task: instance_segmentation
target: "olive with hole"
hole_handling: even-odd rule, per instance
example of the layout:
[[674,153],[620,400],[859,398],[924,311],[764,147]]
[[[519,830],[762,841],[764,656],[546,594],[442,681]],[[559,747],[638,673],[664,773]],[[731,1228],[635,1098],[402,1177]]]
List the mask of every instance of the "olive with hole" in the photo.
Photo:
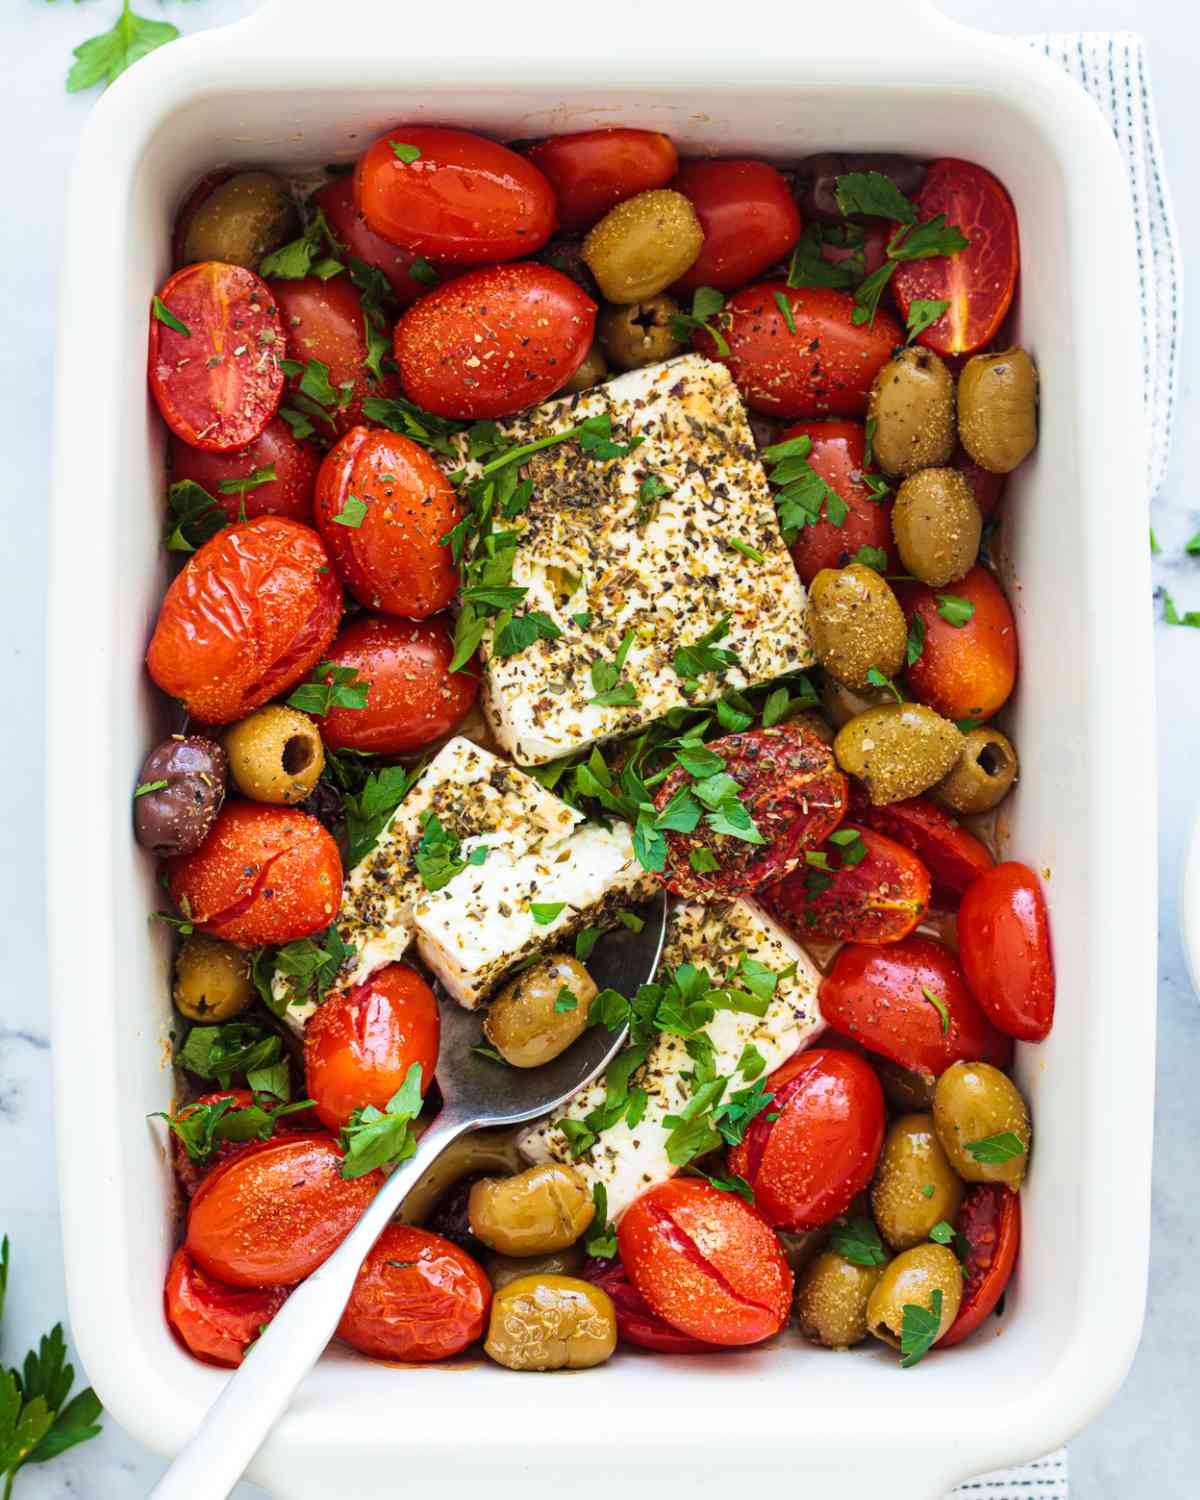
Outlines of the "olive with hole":
[[819,694],[824,712],[836,731],[858,715],[873,707],[881,706],[895,702],[895,697],[887,687],[870,686],[860,691],[850,689],[828,674],[822,673],[819,687]]
[[667,188],[647,190],[618,204],[588,232],[583,244],[583,258],[607,301],[620,304],[641,303],[659,294],[685,273],[698,257],[703,244],[703,231],[689,198],[678,192]]
[[197,735],[171,737],[155,748],[142,764],[135,791],[133,808],[136,840],[144,847],[162,857],[191,854],[200,847],[214,823],[223,802],[228,771],[227,755],[218,743]]
[[269,705],[258,709],[226,731],[222,738],[234,783],[245,796],[259,802],[280,805],[300,803],[312,793],[324,767],[325,759],[322,739],[312,720],[299,711],[280,705]]
[[247,951],[197,932],[186,938],[180,947],[175,960],[174,1002],[181,1014],[198,1023],[215,1024],[233,1020],[251,1005],[256,993],[251,974],[251,955]]
[[956,444],[954,379],[940,357],[930,349],[914,346],[897,351],[879,370],[872,385],[868,407],[868,421],[873,421],[871,445],[876,465],[891,476],[909,476],[924,468],[947,464]]
[[598,343],[593,343],[583,361],[564,385],[559,388],[559,394],[576,394],[600,384],[608,376],[608,368],[603,349]]
[[893,1250],[904,1250],[928,1238],[930,1230],[940,1221],[954,1222],[965,1190],[942,1147],[930,1112],[903,1115],[892,1123],[885,1138],[871,1190],[871,1209],[876,1225]]
[[585,1257],[582,1247],[576,1244],[555,1252],[533,1257],[521,1257],[490,1253],[486,1257],[484,1265],[494,1290],[498,1291],[512,1282],[523,1277],[533,1275],[572,1276],[582,1267]]
[[810,585],[807,607],[807,626],[813,651],[822,668],[841,684],[857,691],[870,687],[868,674],[873,668],[893,678],[904,666],[907,636],[906,616],[890,587],[878,572],[861,564],[852,563],[841,569],[821,569]]
[[484,1178],[472,1185],[467,1210],[473,1234],[491,1249],[507,1255],[535,1255],[563,1249],[577,1241],[593,1220],[594,1206],[591,1190],[579,1172],[567,1165],[553,1162],[535,1165],[514,1176]]
[[867,1331],[893,1347],[900,1347],[907,1306],[916,1306],[933,1313],[934,1292],[941,1291],[941,1309],[934,1344],[948,1331],[956,1319],[962,1299],[963,1279],[959,1261],[951,1250],[939,1244],[925,1243],[903,1251],[889,1263],[870,1295],[867,1306]]
[[681,311],[675,299],[663,294],[631,304],[616,304],[606,307],[599,316],[598,327],[599,338],[612,364],[619,369],[628,371],[668,359],[682,352],[687,344],[672,331],[671,319]]
[[493,1000],[484,1023],[484,1034],[508,1064],[521,1068],[537,1067],[557,1057],[587,1029],[590,1006],[598,990],[583,964],[571,956],[557,955],[541,959],[509,982]]
[[607,1360],[615,1350],[617,1335],[616,1315],[610,1296],[599,1287],[575,1277],[534,1274],[517,1279],[496,1292],[492,1304],[485,1351],[494,1361],[510,1369],[537,1371],[590,1368]]
[[969,1182],[1001,1183],[1017,1191],[1026,1174],[1032,1132],[1028,1108],[1018,1088],[1004,1072],[984,1062],[957,1062],[940,1075],[934,1092],[933,1119],[942,1147],[959,1176]]
[[1007,737],[991,726],[983,725],[967,732],[959,759],[948,775],[931,790],[931,797],[949,811],[962,815],[985,813],[997,806],[1010,792],[1018,774],[1018,763],[1015,749]]
[[810,1341],[831,1349],[849,1348],[867,1337],[867,1308],[870,1297],[884,1272],[885,1265],[865,1266],[854,1263],[833,1250],[825,1250],[816,1256],[798,1275],[795,1299],[796,1319],[801,1332]]
[[909,573],[931,587],[939,587],[966,576],[977,560],[982,532],[982,518],[969,484],[962,472],[952,468],[925,468],[908,478],[899,486],[892,512],[892,530],[901,562]]
[[1010,473],[1032,452],[1037,440],[1038,377],[1035,365],[1025,349],[1015,347],[1002,352],[973,355],[958,377],[958,433],[970,458],[982,468],[994,473]]
[[214,188],[197,208],[188,227],[183,246],[184,264],[207,261],[225,262],[256,272],[262,259],[301,232],[295,204],[282,180],[265,171],[239,172]]
[[913,703],[892,703],[860,713],[841,728],[834,741],[835,756],[842,770],[865,783],[872,804],[883,805],[917,796],[944,778],[959,758],[963,736],[956,725],[924,705]]

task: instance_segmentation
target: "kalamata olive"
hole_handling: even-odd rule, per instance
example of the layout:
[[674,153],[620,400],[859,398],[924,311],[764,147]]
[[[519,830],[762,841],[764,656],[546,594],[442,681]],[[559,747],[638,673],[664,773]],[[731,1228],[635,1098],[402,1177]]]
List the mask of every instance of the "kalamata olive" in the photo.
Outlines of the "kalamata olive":
[[603,350],[599,343],[593,343],[583,361],[556,394],[573,394],[589,389],[603,381],[608,373],[608,367]]
[[536,1275],[571,1276],[578,1272],[585,1259],[584,1251],[578,1243],[560,1250],[533,1257],[521,1257],[491,1253],[486,1256],[484,1265],[494,1290],[499,1291],[512,1282],[526,1276]]
[[587,1027],[590,1007],[598,989],[581,961],[566,955],[554,955],[540,960],[510,981],[492,1002],[483,1028],[487,1037],[509,1065],[521,1068],[537,1067],[555,1058],[576,1040]]
[[599,339],[613,364],[621,370],[631,370],[668,359],[685,350],[686,341],[677,337],[672,330],[671,319],[680,312],[679,304],[670,296],[660,294],[635,303],[609,305],[601,312],[598,322]]
[[864,711],[839,729],[833,748],[841,769],[863,781],[873,804],[882,805],[916,796],[942,779],[954,765],[960,752],[963,737],[956,725],[927,707],[916,703],[890,704]]
[[554,238],[531,259],[558,270],[572,279],[594,300],[599,301],[601,295],[595,279],[583,257],[583,239],[578,237]]
[[898,674],[905,661],[907,627],[903,611],[887,582],[872,568],[853,563],[841,569],[822,568],[810,586],[807,609],[807,624],[813,650],[820,665],[836,680],[851,689],[860,690],[870,687],[868,674],[873,667],[889,678]]
[[1019,1188],[1027,1170],[1032,1128],[1028,1108],[1018,1088],[1004,1072],[984,1062],[957,1062],[941,1074],[935,1087],[933,1117],[937,1134],[949,1160],[960,1176],[970,1182],[999,1182],[1014,1190]]
[[233,1020],[249,1006],[256,994],[251,975],[251,956],[247,951],[203,934],[195,933],[186,938],[176,955],[173,997],[178,1010],[190,1020],[205,1024],[216,1024]]
[[583,257],[607,301],[615,303],[639,303],[657,295],[678,278],[696,261],[703,244],[703,232],[691,202],[682,194],[669,189],[654,189],[638,194],[617,205],[589,231],[583,245]]
[[892,529],[900,559],[909,573],[930,587],[940,587],[964,577],[976,563],[982,532],[982,519],[966,477],[955,468],[925,468],[905,479],[898,489],[892,513]]
[[931,1113],[904,1114],[892,1123],[884,1142],[871,1191],[872,1214],[881,1234],[895,1250],[905,1250],[928,1238],[931,1229],[942,1220],[953,1224],[963,1197],[964,1185],[955,1173],[939,1141]]
[[162,857],[195,853],[214,824],[223,801],[227,774],[227,757],[220,745],[200,735],[173,736],[154,749],[142,765],[134,795],[134,820],[137,842]]
[[451,1241],[477,1259],[481,1258],[486,1248],[484,1244],[473,1232],[467,1210],[472,1189],[481,1179],[477,1176],[468,1176],[458,1180],[441,1195],[424,1218],[423,1227]]
[[506,1255],[536,1255],[566,1248],[578,1239],[593,1219],[594,1207],[591,1191],[581,1174],[572,1167],[553,1162],[536,1165],[514,1176],[484,1178],[474,1183],[469,1194],[468,1213],[471,1232],[488,1247]]
[[[836,201],[836,178],[841,175],[875,171],[887,176],[904,195],[911,198],[918,192],[926,174],[922,163],[901,155],[881,153],[820,153],[800,160],[794,168],[801,217],[806,222],[813,220],[829,223],[841,223],[844,218]],[[865,216],[853,216],[864,222]]]
[[949,773],[930,793],[933,799],[948,810],[958,814],[975,814],[989,811],[1007,796],[1017,778],[1018,764],[1016,752],[1008,738],[989,724],[967,732],[959,759]]
[[283,182],[268,172],[254,171],[236,174],[217,186],[201,203],[191,219],[183,245],[184,263],[215,261],[238,265],[257,273],[261,259],[299,233],[297,209]]
[[959,1261],[951,1250],[939,1244],[925,1243],[902,1252],[889,1264],[871,1294],[867,1306],[868,1332],[894,1347],[899,1347],[904,1324],[904,1308],[912,1304],[933,1312],[933,1293],[941,1291],[941,1314],[934,1344],[948,1331],[957,1316],[962,1297],[963,1279]]
[[881,368],[873,381],[868,408],[868,421],[873,421],[872,452],[876,462],[887,474],[905,476],[930,466],[947,464],[954,450],[956,437],[954,417],[954,382],[949,370],[937,354],[919,345],[897,351]]
[[494,1360],[510,1369],[535,1371],[588,1368],[608,1360],[616,1347],[617,1327],[614,1307],[606,1291],[586,1281],[567,1276],[529,1275],[507,1284],[493,1299],[485,1351]]
[[324,769],[325,757],[321,736],[312,720],[297,710],[273,703],[260,708],[227,729],[222,737],[233,781],[242,794],[256,801],[279,805],[299,803],[310,795]]
[[1007,473],[1017,467],[1035,446],[1037,437],[1037,370],[1027,351],[1016,346],[1006,351],[974,355],[962,370],[958,383],[959,435],[970,458],[981,467],[994,473]]
[[819,1254],[797,1277],[795,1308],[798,1326],[806,1338],[827,1348],[842,1349],[861,1342],[867,1335],[867,1305],[872,1292],[883,1274],[884,1265],[864,1266],[850,1261],[831,1249]]

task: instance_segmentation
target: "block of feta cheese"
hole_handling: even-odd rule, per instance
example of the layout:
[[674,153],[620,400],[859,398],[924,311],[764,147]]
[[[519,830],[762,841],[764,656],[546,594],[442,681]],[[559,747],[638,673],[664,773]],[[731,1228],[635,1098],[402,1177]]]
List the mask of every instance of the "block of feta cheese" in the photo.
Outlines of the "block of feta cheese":
[[[483,639],[484,708],[497,741],[520,764],[540,764],[607,738],[635,731],[677,706],[710,703],[727,687],[743,689],[808,666],[813,659],[805,625],[805,593],[782,538],[773,501],[738,391],[725,367],[694,353],[632,372],[575,396],[558,400],[498,424],[504,436],[519,444],[567,430],[590,417],[609,415],[614,443],[642,439],[625,457],[594,458],[575,440],[546,448],[528,459],[524,472],[533,485],[533,501],[512,524],[518,531],[511,583],[529,590],[517,610],[543,612],[560,632],[506,658],[494,654],[490,637]],[[722,679],[712,671],[690,680],[674,670],[675,651],[699,640],[728,619],[728,633],[718,642],[738,660]],[[634,704],[598,705],[589,668],[598,659],[612,662],[628,632],[633,636],[621,676],[637,690]]]
[[[794,965],[794,972],[779,980],[768,1009],[762,1017],[731,1011],[718,1011],[704,1030],[713,1046],[716,1073],[734,1078],[733,1090],[745,1085],[736,1074],[745,1046],[752,1044],[765,1061],[764,1074],[771,1072],[825,1027],[816,1002],[821,974],[801,946],[755,903],[741,899],[717,905],[682,905],[673,910],[662,960],[663,971],[688,963],[707,970],[716,978],[735,967],[743,953],[782,975]],[[688,1077],[694,1066],[682,1037],[662,1032],[653,1042],[643,1067],[632,1076],[631,1085],[642,1088],[648,1096],[644,1116],[633,1128],[624,1120],[604,1131],[589,1151],[576,1159],[559,1126],[562,1118],[581,1119],[605,1099],[603,1079],[578,1093],[558,1115],[528,1128],[519,1138],[519,1150],[531,1163],[555,1160],[573,1164],[590,1185],[604,1184],[610,1216],[615,1218],[644,1190],[676,1174],[666,1150],[671,1130],[664,1117],[680,1113],[691,1095]]]

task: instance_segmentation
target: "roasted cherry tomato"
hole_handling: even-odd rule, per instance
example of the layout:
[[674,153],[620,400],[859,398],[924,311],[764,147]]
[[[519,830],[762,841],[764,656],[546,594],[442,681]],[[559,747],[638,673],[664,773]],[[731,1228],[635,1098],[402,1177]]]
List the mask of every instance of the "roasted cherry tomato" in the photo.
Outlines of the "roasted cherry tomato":
[[[242,449],[259,437],[279,407],[283,392],[283,322],[270,290],[258,276],[240,267],[218,262],[203,262],[184,267],[172,275],[159,291],[149,323],[149,379],[151,391],[166,424],[186,444],[212,451]],[[173,323],[164,321],[163,307]]]
[[176,907],[204,932],[243,947],[287,943],[322,930],[332,922],[341,901],[342,870],[336,842],[316,818],[297,809],[247,802],[226,802],[203,844],[195,853],[165,861],[169,888]]
[[[737,795],[761,837],[758,843],[714,830],[709,820],[720,814],[705,812],[691,833],[668,831],[666,864],[660,878],[678,895],[712,900],[751,892],[790,873],[804,852],[822,842],[840,823],[847,801],[847,779],[837,768],[831,748],[801,724],[791,723],[724,736],[705,747],[724,759],[725,772],[737,785]],[[657,789],[655,804],[660,811],[693,779],[683,767],[676,767]],[[690,856],[705,850],[717,860],[717,870],[697,870]]]
[[1002,1184],[977,1184],[969,1188],[958,1213],[955,1227],[967,1242],[963,1295],[955,1322],[937,1342],[940,1349],[959,1343],[976,1330],[998,1303],[1006,1288],[1013,1272],[1020,1242],[1020,1203],[1018,1194]]
[[942,159],[931,164],[915,201],[919,223],[944,213],[947,225],[957,226],[968,239],[968,247],[953,254],[899,262],[890,286],[905,319],[915,299],[949,301],[949,308],[919,336],[917,341],[943,355],[971,354],[985,347],[995,335],[1011,303],[1019,269],[1019,242],[1016,216],[1009,195],[995,177],[978,165],[955,159]]
[[223,529],[196,552],[169,587],[161,605],[146,659],[150,676],[163,691],[182,700],[192,716],[208,724],[228,723],[291,688],[308,674],[335,635],[342,611],[342,592],[320,537],[310,528],[284,517],[263,516]]
[[588,1259],[580,1271],[582,1277],[603,1289],[613,1301],[620,1338],[626,1343],[660,1352],[674,1354],[712,1353],[716,1345],[680,1332],[656,1314],[634,1285],[620,1260],[607,1261]]
[[353,180],[350,176],[340,176],[331,181],[313,196],[313,207],[322,212],[334,237],[350,256],[356,257],[380,272],[386,279],[400,307],[406,307],[439,283],[443,276],[427,260],[388,241],[369,227],[355,204]]
[[831,841],[825,846],[826,868],[802,867],[761,894],[767,904],[802,943],[811,936],[870,944],[892,943],[903,939],[923,920],[930,903],[931,879],[921,861],[903,845],[869,829],[845,822],[834,836],[857,834],[855,841],[841,844]]
[[705,235],[699,258],[671,289],[674,293],[689,296],[699,287],[708,286],[725,292],[744,285],[790,252],[800,234],[801,219],[783,174],[765,162],[739,159],[699,159],[684,162],[670,186],[690,199]]
[[263,514],[280,515],[310,525],[313,518],[313,491],[321,454],[311,443],[298,441],[285,421],[275,416],[253,443],[238,451],[214,453],[192,447],[172,435],[169,445],[168,465],[171,484],[189,480],[201,486],[215,500],[223,506],[231,522],[244,517],[251,520]]
[[960,959],[971,990],[992,1022],[1007,1035],[1026,1041],[1042,1041],[1052,1028],[1055,1000],[1055,983],[1047,910],[1038,879],[1032,870],[1018,862],[1003,862],[986,871],[965,892],[958,912],[958,936]]
[[873,805],[860,785],[855,783],[850,790],[850,817],[857,822],[863,823],[910,849],[919,857],[932,878],[935,895],[953,907],[974,879],[993,865],[992,857],[983,843],[959,825],[953,817],[925,798],[920,797],[880,806]]
[[959,470],[967,480],[983,520],[985,524],[993,517],[1002,497],[1007,476],[984,469],[972,461],[959,442],[951,459],[951,465]]
[[868,1062],[854,1052],[818,1047],[795,1055],[766,1080],[765,1088],[774,1097],[768,1109],[754,1117],[743,1140],[729,1152],[729,1167],[753,1186],[756,1207],[772,1226],[791,1231],[816,1230],[843,1212],[871,1180],[884,1139],[885,1107],[882,1086]]
[[[853,323],[854,301],[849,293],[822,288],[789,288],[782,279],[745,288],[729,299],[715,321],[729,348],[728,356],[717,354],[718,346],[707,331],[697,331],[693,341],[698,351],[726,363],[751,409],[786,420],[826,416],[860,417],[865,413],[872,380],[903,336],[898,323],[886,312],[877,312],[873,326]],[[790,307],[791,325],[785,316],[777,297]]]
[[935,1078],[956,1061],[984,1061],[1002,1069],[1011,1063],[1013,1043],[994,1028],[969,991],[958,963],[950,949],[933,939],[916,934],[897,944],[882,947],[850,944],[840,950],[818,993],[822,1016],[834,1030],[910,1070]]
[[172,1259],[163,1291],[167,1320],[192,1355],[208,1362],[224,1366],[239,1366],[246,1351],[286,1301],[292,1289],[285,1286],[250,1288],[228,1286],[209,1277],[198,1267],[186,1248],[179,1248]]
[[760,1214],[734,1194],[724,1192],[697,1178],[676,1178],[649,1188],[626,1209],[617,1228],[620,1257],[634,1284],[655,1312],[686,1335],[723,1346],[751,1344],[773,1336],[787,1323],[794,1279],[773,1231]]
[[458,1354],[479,1337],[485,1326],[492,1296],[491,1284],[481,1266],[457,1245],[439,1235],[420,1228],[391,1223],[381,1234],[360,1270],[337,1330],[338,1336],[359,1351],[375,1358],[407,1362],[440,1360]]
[[555,224],[555,199],[549,180],[528,159],[485,137],[463,130],[401,124],[372,143],[360,158],[354,178],[355,201],[371,230],[411,253],[454,264],[475,264],[509,260],[533,254],[548,238]]
[[332,1253],[352,1229],[384,1180],[378,1169],[355,1179],[341,1177],[342,1151],[331,1137],[320,1134],[299,1134],[254,1145],[207,1176],[191,1200],[185,1246],[203,1272],[230,1285],[240,1287],[291,1286],[308,1276]]
[[791,545],[791,556],[806,588],[823,568],[839,568],[855,560],[863,547],[881,553],[884,571],[896,571],[891,524],[892,496],[886,493],[881,502],[872,499],[872,491],[863,481],[866,431],[861,423],[833,420],[808,422],[789,427],[780,434],[779,443],[806,436],[812,444],[807,463],[842,500],[848,509],[841,525],[835,525],[824,513],[818,521],[802,528]]
[[[1005,595],[986,568],[977,564],[959,581],[938,590],[919,583],[897,584],[896,593],[909,621],[917,613],[925,625],[924,649],[907,670],[906,682],[915,697],[949,719],[988,719],[1006,702],[1014,687],[1018,662],[1018,640],[1013,614]],[[965,626],[953,625],[939,613],[939,601],[945,594],[969,602],[973,611]]]
[[[202,1165],[192,1160],[177,1133],[171,1131],[172,1164],[182,1191],[189,1197],[193,1194],[207,1173],[239,1154],[252,1143],[252,1139],[240,1140],[227,1139],[219,1141],[211,1160]],[[230,1089],[202,1095],[178,1111],[176,1118],[182,1121],[204,1107],[230,1101],[231,1108],[225,1113],[238,1114],[256,1104],[254,1093],[247,1089]],[[293,1115],[281,1117],[275,1125],[275,1132],[306,1128],[299,1123],[303,1117],[310,1117],[309,1110]],[[276,1101],[267,1102],[268,1109]]]
[[448,672],[454,649],[451,633],[443,616],[420,622],[374,617],[354,620],[344,627],[328,651],[328,659],[334,667],[352,668],[369,685],[367,705],[362,709],[336,708],[319,721],[325,747],[391,755],[413,751],[448,734],[462,719],[476,700],[479,678],[470,672]]
[[525,154],[551,183],[557,203],[559,227],[565,234],[580,233],[590,227],[615,205],[639,193],[668,185],[679,163],[676,149],[669,137],[653,131],[621,128],[609,128],[552,137],[526,148]]
[[326,457],[319,471],[316,490],[316,520],[340,575],[354,596],[369,608],[422,620],[447,606],[458,588],[458,576],[449,546],[443,540],[462,516],[459,502],[442,469],[421,445],[390,431],[358,427],[349,432]]
[[417,405],[438,415],[475,420],[496,418],[539,403],[561,388],[581,364],[592,342],[597,306],[575,281],[558,270],[534,262],[511,266],[492,266],[468,273],[427,295],[399,319],[393,345],[405,392]]
[[346,1124],[354,1110],[370,1105],[382,1110],[405,1081],[411,1066],[420,1065],[422,1096],[432,1082],[438,1058],[440,1019],[436,1000],[426,980],[405,964],[391,963],[363,982],[326,1000],[308,1022],[303,1038],[307,1093],[322,1123],[335,1130]]

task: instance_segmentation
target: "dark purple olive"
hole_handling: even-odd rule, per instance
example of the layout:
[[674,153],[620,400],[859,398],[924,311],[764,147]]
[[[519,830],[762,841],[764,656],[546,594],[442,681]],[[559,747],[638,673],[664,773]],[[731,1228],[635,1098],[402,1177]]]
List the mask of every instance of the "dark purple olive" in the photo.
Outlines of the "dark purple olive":
[[476,1172],[461,1179],[446,1189],[424,1221],[423,1227],[448,1239],[481,1260],[488,1250],[471,1230],[468,1212],[468,1202],[472,1185],[485,1174]]
[[225,752],[219,744],[197,735],[170,737],[153,750],[142,766],[134,796],[135,833],[139,843],[160,857],[190,854],[202,844],[216,818],[223,801],[228,767]]
[[[840,222],[844,219],[836,200],[836,178],[843,174],[875,171],[889,177],[902,194],[911,198],[918,192],[925,176],[925,166],[911,158],[894,154],[872,153],[821,153],[801,160],[795,167],[798,206],[803,221]],[[856,222],[866,222],[866,216],[852,216]]]

